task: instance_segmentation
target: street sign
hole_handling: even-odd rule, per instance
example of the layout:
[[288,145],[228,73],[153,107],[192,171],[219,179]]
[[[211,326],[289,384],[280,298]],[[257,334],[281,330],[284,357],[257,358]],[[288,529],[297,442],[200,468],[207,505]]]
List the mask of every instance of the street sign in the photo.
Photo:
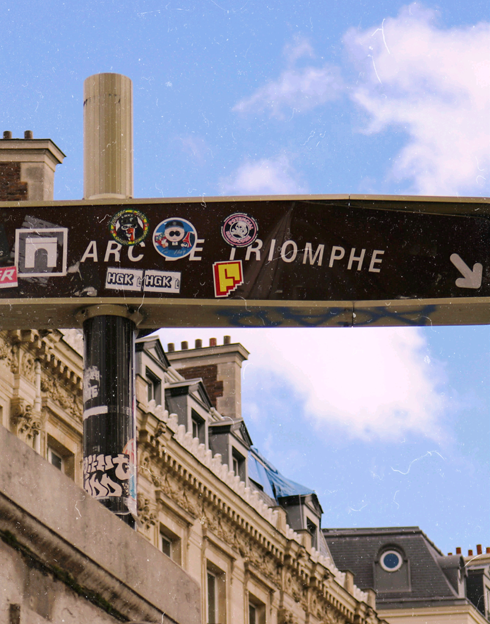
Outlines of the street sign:
[[397,197],[304,196],[298,197],[234,198],[155,200],[118,200],[0,204],[0,327],[4,329],[78,327],[81,322],[77,312],[93,305],[124,305],[141,313],[143,328],[182,326],[317,326],[471,324],[490,323],[490,200],[484,199]]

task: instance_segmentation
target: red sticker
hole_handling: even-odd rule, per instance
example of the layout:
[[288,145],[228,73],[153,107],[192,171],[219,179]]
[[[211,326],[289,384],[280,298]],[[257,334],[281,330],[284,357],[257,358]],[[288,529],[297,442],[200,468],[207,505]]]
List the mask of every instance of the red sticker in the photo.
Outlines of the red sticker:
[[10,288],[18,286],[17,277],[17,269],[14,265],[9,267],[0,267],[0,288]]

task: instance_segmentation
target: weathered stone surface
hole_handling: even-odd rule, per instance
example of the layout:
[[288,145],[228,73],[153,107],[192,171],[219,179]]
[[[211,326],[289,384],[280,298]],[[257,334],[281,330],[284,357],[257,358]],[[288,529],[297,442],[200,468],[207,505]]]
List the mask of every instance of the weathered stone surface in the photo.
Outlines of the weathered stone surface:
[[[6,564],[0,567],[0,621],[8,621],[9,605],[18,603],[26,616],[22,624],[37,624],[39,617],[58,622],[63,621],[59,608],[72,609],[77,618],[66,622],[115,622],[104,606],[120,614],[126,620],[186,624],[200,624],[200,592],[197,583],[178,566],[82,490],[73,482],[4,428],[0,426],[0,524],[2,553],[1,558]],[[95,608],[83,595],[90,595]]]

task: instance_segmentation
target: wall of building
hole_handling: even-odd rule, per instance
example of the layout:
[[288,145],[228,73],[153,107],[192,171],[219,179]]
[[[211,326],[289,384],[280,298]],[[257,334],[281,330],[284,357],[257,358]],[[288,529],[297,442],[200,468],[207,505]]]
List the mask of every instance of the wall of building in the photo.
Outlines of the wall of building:
[[122,621],[158,622],[164,624],[200,624],[200,593],[198,585],[181,568],[85,493],[69,478],[4,428],[0,427],[0,575],[0,621],[11,624],[39,624],[46,621],[88,624]]

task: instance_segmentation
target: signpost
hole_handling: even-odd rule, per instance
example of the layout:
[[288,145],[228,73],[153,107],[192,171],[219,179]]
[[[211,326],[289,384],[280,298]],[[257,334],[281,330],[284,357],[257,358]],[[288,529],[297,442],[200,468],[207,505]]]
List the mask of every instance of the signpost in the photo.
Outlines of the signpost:
[[0,203],[0,329],[47,329],[83,327],[85,346],[84,379],[84,489],[133,527],[137,511],[136,488],[136,423],[133,361],[135,327],[154,329],[165,327],[319,327],[490,323],[490,199],[328,196],[154,200],[132,200],[132,87],[130,79],[114,73],[90,76],[84,83],[84,201]]
[[2,265],[0,272],[0,326],[4,328],[32,328],[79,327],[85,321],[84,309],[116,304],[138,317],[140,328],[238,326],[258,327],[477,324],[490,322],[490,201],[485,199],[398,197],[309,196],[303,197],[152,200],[99,200],[67,202],[0,204]]

